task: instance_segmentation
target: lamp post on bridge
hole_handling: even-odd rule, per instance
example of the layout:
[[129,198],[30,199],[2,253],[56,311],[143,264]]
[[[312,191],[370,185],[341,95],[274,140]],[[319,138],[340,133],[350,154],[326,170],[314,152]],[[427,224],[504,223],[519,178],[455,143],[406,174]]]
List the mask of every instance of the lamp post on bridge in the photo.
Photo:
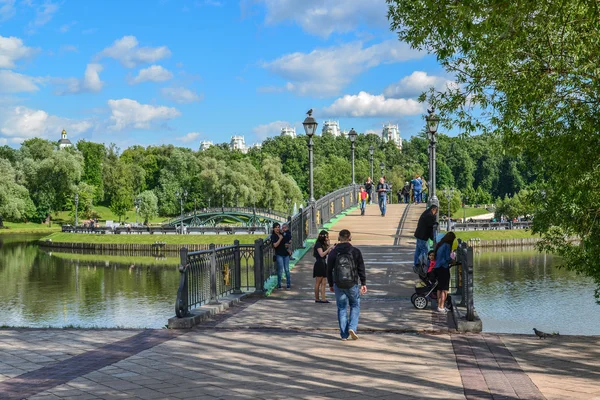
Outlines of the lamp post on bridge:
[[75,204],[76,208],[75,213],[75,227],[79,226],[78,225],[78,212],[79,196],[77,192],[75,195]]
[[443,192],[446,197],[448,204],[448,209],[447,228],[447,232],[450,232],[451,228],[451,209],[450,204],[451,206],[451,200],[454,194],[454,188],[450,188],[450,190],[449,191],[446,187],[443,191]]
[[[435,113],[434,107],[428,110],[428,114],[425,118],[430,151],[430,178],[431,182],[430,187],[430,198],[429,205],[435,205],[439,207],[439,201],[436,195],[436,135],[440,119]],[[434,234],[434,238],[437,237],[439,218],[439,211],[436,215],[436,225]]]
[[222,193],[222,211],[224,214],[224,193]]
[[465,196],[465,200],[463,204],[463,223],[466,223],[466,206],[468,203],[469,196]]
[[180,210],[181,214],[180,227],[180,234],[184,234],[183,212],[183,203],[185,198],[187,198],[187,190],[181,189],[179,189],[175,194],[178,199],[179,197],[180,203]]
[[311,221],[310,225],[309,234],[313,233],[315,229],[315,203],[313,183],[313,149],[314,145],[313,141],[313,137],[316,131],[318,124],[316,120],[312,116],[312,108],[307,112],[307,116],[303,122],[303,126],[305,130],[305,132],[309,139],[308,141],[309,161],[309,201],[311,209]]
[[351,150],[352,170],[352,185],[356,185],[355,178],[355,143],[357,136],[358,136],[356,131],[352,128],[351,129],[348,135],[349,138],[351,143]]
[[140,205],[140,201],[139,197],[135,199],[134,202],[136,213],[136,227],[138,224],[138,216]]
[[370,160],[370,165],[371,179],[374,179],[373,172],[373,164],[374,146],[372,145],[371,144],[369,148]]
[[288,207],[288,216],[292,217],[291,216],[291,200],[290,198],[286,198],[286,202]]

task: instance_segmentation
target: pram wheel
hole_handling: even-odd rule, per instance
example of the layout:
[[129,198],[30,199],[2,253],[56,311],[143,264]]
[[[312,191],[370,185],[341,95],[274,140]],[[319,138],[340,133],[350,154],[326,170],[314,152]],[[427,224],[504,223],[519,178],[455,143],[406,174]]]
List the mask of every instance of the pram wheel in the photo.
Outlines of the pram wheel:
[[411,297],[411,302],[414,306],[414,302],[415,298],[419,295],[417,293],[413,293]]
[[421,310],[426,308],[428,304],[428,301],[426,297],[419,295],[417,295],[414,300],[413,304],[417,309]]

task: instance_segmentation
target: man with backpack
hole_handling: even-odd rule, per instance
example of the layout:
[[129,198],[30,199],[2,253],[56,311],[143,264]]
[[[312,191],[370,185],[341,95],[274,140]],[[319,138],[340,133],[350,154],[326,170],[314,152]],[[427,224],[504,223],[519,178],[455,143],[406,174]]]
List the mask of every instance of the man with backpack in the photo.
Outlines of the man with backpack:
[[[340,231],[338,239],[339,242],[331,252],[328,257],[327,262],[327,275],[330,291],[335,292],[341,339],[346,340],[350,337],[354,340],[358,340],[357,329],[360,311],[360,295],[367,293],[365,266],[361,251],[351,245],[351,232],[345,229]],[[348,303],[350,307],[350,312],[348,316]]]

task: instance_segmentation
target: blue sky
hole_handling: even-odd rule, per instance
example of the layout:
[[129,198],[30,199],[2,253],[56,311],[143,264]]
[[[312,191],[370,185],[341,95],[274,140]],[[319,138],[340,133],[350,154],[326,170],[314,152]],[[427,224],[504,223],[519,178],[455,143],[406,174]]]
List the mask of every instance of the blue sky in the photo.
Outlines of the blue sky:
[[113,142],[122,148],[136,144],[146,145],[166,143],[197,148],[201,140],[227,143],[232,135],[244,135],[248,145],[278,134],[282,126],[296,126],[298,132],[303,131],[301,124],[307,110],[312,107],[321,126],[325,119],[339,120],[342,129],[380,132],[383,122],[399,123],[402,137],[409,138],[423,126],[424,105],[416,103],[419,93],[431,86],[443,89],[450,81],[433,57],[411,49],[390,32],[384,0],[104,0],[100,1],[0,0],[0,144],[18,145],[24,140],[35,136],[58,140],[63,127],[74,142],[80,138],[107,143]]

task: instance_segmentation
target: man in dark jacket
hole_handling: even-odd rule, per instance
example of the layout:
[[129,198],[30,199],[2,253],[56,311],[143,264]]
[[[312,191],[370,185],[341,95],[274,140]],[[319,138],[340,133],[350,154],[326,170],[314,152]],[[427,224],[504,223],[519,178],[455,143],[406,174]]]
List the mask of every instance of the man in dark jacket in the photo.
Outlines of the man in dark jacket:
[[417,265],[420,255],[428,253],[428,249],[427,242],[429,239],[434,240],[434,227],[436,223],[436,215],[438,211],[438,205],[433,205],[423,212],[419,219],[417,227],[414,236],[416,239],[416,247],[414,259],[414,264]]
[[[330,291],[335,292],[336,300],[338,311],[338,320],[340,329],[340,333],[342,340],[346,340],[350,337],[354,340],[358,340],[357,329],[360,311],[360,295],[367,293],[365,266],[361,251],[351,245],[351,232],[345,229],[340,231],[338,239],[339,242],[330,253],[327,260],[327,275]],[[335,274],[336,260],[339,254],[351,254],[356,270],[354,286],[347,289],[338,287],[334,279]],[[347,309],[349,303],[350,311],[349,316]],[[360,287],[357,283],[360,278]]]

